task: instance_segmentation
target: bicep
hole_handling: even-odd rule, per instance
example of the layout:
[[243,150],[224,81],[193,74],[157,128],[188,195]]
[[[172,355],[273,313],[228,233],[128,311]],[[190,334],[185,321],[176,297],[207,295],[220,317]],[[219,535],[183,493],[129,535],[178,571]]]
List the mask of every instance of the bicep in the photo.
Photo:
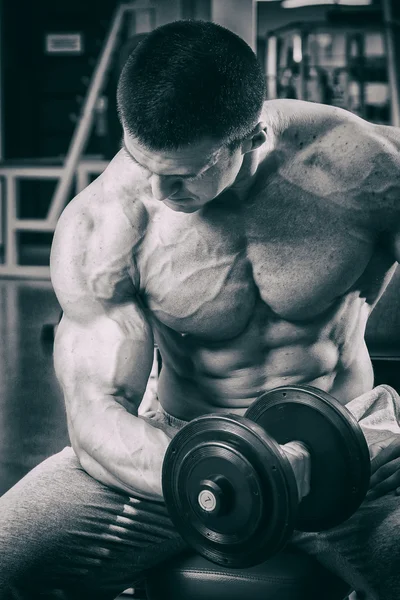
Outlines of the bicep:
[[128,220],[118,204],[111,201],[94,203],[95,199],[77,197],[65,210],[61,217],[54,236],[50,263],[53,287],[64,313],[55,341],[55,363],[57,374],[64,388],[67,402],[75,404],[78,397],[81,404],[90,403],[90,398],[114,398],[123,403],[127,401],[134,406],[141,401],[151,369],[153,358],[153,338],[151,328],[137,298],[132,277],[136,230]]
[[85,408],[101,409],[101,403],[113,398],[135,414],[145,391],[153,360],[153,337],[151,328],[143,312],[135,301],[118,306],[114,306],[84,323],[78,322],[65,313],[57,331],[54,350],[55,369],[59,380],[63,387],[68,409],[72,412],[78,411],[83,413]]

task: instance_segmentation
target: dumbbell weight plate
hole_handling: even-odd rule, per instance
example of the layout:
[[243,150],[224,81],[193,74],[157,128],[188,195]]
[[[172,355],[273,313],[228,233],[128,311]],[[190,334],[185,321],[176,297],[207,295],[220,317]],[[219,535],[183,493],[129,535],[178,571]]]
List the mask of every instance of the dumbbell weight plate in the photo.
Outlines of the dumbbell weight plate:
[[277,443],[282,444],[295,440],[305,443],[311,455],[311,475],[310,492],[300,504],[294,529],[302,531],[322,531],[333,527],[347,520],[357,509],[364,499],[369,486],[370,474],[370,464],[369,451],[363,432],[353,415],[331,395],[310,386],[298,386],[294,385],[276,388],[263,394],[246,412],[245,417],[260,425]]
[[221,565],[232,567],[247,567],[260,563],[280,550],[292,534],[298,504],[296,482],[289,461],[277,443],[267,437],[262,428],[242,417],[234,415],[207,415],[196,419],[187,424],[171,441],[164,459],[162,476],[163,494],[171,518],[178,531],[190,546],[209,560]]

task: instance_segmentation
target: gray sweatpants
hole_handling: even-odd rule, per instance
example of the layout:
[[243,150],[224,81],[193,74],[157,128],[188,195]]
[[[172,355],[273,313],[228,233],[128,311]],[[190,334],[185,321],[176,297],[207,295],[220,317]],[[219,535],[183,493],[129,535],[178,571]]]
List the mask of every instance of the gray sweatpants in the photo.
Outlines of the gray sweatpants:
[[[75,600],[91,598],[110,600],[129,587],[148,570],[186,549],[186,545],[174,529],[163,504],[135,498],[108,488],[91,477],[82,469],[72,449],[68,447],[35,468],[0,499],[0,600],[26,600],[36,598],[52,598],[62,600]],[[345,580],[366,600],[400,600],[400,498],[392,493],[373,501],[366,500],[355,514],[342,525],[323,533],[295,533],[291,543],[317,558],[322,563]],[[355,402],[354,413],[366,425],[366,437],[372,443],[377,431],[393,433],[399,402],[396,392],[387,386],[381,386]],[[159,411],[152,417],[178,428],[185,423]]]

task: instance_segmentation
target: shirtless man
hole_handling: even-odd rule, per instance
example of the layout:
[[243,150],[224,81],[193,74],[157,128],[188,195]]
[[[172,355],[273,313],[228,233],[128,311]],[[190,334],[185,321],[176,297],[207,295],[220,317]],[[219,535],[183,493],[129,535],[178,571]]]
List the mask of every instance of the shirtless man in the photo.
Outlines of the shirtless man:
[[[399,257],[400,130],[374,125],[338,108],[292,100],[264,101],[264,78],[253,53],[237,36],[211,23],[176,22],[152,32],[127,61],[119,82],[118,103],[124,132],[123,146],[102,175],[67,206],[60,220],[52,247],[52,282],[64,312],[55,343],[55,367],[64,391],[72,446],[41,464],[0,500],[0,598],[30,598],[33,590],[55,598],[112,598],[132,583],[133,577],[186,547],[174,530],[162,502],[161,469],[166,449],[177,428],[197,416],[213,412],[244,412],[261,392],[283,384],[308,383],[331,393],[344,404],[373,388],[373,371],[364,339],[366,321],[391,277]],[[375,492],[348,522],[323,534],[297,534],[293,541],[329,566],[369,600],[392,600],[400,598],[399,543],[400,504],[397,497],[399,444],[390,445],[385,456],[385,472],[378,468],[372,480]],[[158,387],[160,410],[151,416],[137,415],[152,365],[154,341],[160,349],[163,364]]]

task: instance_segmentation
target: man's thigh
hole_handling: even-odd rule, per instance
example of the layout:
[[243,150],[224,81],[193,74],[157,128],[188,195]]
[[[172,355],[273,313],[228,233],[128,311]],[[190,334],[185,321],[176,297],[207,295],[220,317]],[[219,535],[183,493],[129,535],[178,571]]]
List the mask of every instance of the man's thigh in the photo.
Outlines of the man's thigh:
[[292,540],[295,546],[314,556],[323,564],[350,584],[358,593],[358,598],[368,600],[398,600],[400,595],[400,497],[392,493],[375,500],[366,500],[351,518],[339,526],[327,531],[318,533],[304,533],[296,532]]
[[125,589],[145,570],[182,551],[186,546],[171,523],[164,505],[132,497],[113,490],[96,481],[83,470],[71,448],[66,448],[60,453],[48,459],[34,469],[0,499],[0,598],[12,598],[9,589],[14,589],[16,598],[52,597],[63,599],[86,597],[111,598]]

